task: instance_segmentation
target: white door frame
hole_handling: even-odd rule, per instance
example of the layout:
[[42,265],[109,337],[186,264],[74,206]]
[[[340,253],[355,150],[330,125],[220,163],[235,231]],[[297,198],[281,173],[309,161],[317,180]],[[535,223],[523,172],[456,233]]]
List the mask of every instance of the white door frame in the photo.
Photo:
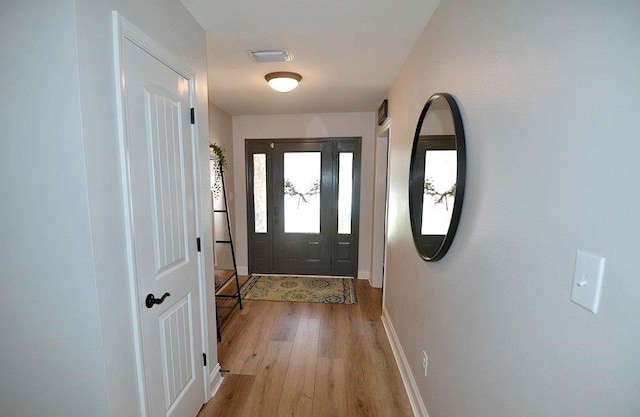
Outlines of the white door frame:
[[[370,282],[371,286],[378,288],[384,288],[386,271],[387,235],[387,221],[389,189],[388,185],[389,181],[389,171],[388,167],[389,163],[388,154],[390,147],[390,133],[391,119],[386,119],[388,120],[376,129],[375,169],[374,206],[372,241],[371,272]],[[386,161],[384,164],[378,164],[383,154]]]
[[[137,288],[136,256],[134,243],[132,203],[129,198],[131,188],[130,181],[130,162],[128,158],[129,140],[127,133],[126,103],[123,84],[125,72],[124,45],[126,40],[131,41],[183,77],[189,82],[189,105],[197,111],[197,98],[195,94],[195,72],[133,24],[121,16],[117,11],[113,11],[112,16],[114,51],[114,68],[117,104],[118,129],[119,135],[122,184],[125,220],[126,243],[133,332],[135,347],[139,399],[141,407],[141,417],[149,416],[149,407],[147,402],[141,330],[141,315],[139,309],[141,297]],[[204,236],[202,228],[203,220],[202,204],[199,190],[201,189],[200,171],[199,144],[197,124],[192,124],[191,129],[193,172],[196,236]],[[210,358],[208,350],[208,332],[205,264],[203,252],[197,252],[198,277],[202,341],[202,351]],[[203,403],[207,402],[210,391],[209,376],[210,362],[203,371],[204,382]]]

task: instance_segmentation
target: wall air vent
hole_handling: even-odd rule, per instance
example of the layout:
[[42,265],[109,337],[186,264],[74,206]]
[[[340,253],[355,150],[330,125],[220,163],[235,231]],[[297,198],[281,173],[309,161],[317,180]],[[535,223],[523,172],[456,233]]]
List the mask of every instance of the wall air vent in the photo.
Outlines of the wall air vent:
[[287,62],[292,60],[293,56],[285,49],[280,49],[278,50],[263,50],[249,51],[249,55],[253,61],[258,63],[267,62]]

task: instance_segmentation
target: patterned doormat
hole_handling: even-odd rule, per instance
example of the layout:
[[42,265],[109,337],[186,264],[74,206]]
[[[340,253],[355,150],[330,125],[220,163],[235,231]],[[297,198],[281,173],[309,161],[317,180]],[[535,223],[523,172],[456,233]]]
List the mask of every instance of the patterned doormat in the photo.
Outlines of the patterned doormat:
[[353,278],[299,276],[289,275],[264,275],[252,274],[242,290],[243,298],[251,300],[286,301],[343,304],[357,304],[355,286]]

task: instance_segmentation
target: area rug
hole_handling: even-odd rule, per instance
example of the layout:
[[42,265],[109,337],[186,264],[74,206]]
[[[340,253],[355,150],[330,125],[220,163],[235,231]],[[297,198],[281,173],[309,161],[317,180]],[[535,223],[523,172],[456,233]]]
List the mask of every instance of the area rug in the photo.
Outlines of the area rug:
[[286,301],[320,303],[345,304],[357,304],[356,292],[353,278],[296,276],[292,275],[263,275],[253,274],[242,288],[243,298],[250,300]]

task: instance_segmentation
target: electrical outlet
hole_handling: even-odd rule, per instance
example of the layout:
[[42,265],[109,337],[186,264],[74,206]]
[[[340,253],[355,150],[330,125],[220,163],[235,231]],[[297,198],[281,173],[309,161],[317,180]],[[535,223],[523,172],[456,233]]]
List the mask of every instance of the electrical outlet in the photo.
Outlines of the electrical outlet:
[[425,350],[423,350],[422,355],[422,362],[423,372],[425,377],[427,376],[428,360],[428,356]]

